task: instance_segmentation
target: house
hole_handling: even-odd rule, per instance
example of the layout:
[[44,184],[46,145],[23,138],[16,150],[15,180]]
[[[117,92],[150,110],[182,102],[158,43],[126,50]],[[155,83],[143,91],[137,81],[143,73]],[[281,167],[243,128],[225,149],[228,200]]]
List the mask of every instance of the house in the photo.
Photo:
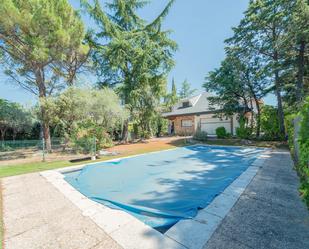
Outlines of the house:
[[215,135],[217,127],[225,127],[226,131],[232,134],[236,134],[236,129],[239,125],[236,112],[232,117],[226,118],[228,117],[221,118],[216,115],[221,109],[209,105],[208,97],[214,96],[206,92],[205,92],[198,95],[185,99],[180,100],[177,104],[173,106],[170,112],[164,113],[161,115],[169,120],[169,134],[184,135],[190,135],[194,134],[196,130],[200,127],[201,131],[205,131],[210,135]]

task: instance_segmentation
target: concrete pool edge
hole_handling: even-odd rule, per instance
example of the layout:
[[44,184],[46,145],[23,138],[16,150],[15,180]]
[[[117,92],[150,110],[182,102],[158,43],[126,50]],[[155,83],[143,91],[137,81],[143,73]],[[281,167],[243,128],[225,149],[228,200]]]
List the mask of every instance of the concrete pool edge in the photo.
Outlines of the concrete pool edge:
[[[259,169],[263,165],[271,150],[264,150],[253,163],[204,209],[199,211],[197,216],[191,220],[183,220],[177,223],[164,234],[161,233],[145,224],[124,211],[112,209],[97,203],[89,199],[83,195],[63,179],[63,172],[78,170],[86,165],[76,166],[54,170],[46,171],[40,173],[43,177],[55,187],[68,199],[79,208],[84,216],[88,216],[92,220],[113,239],[124,248],[190,248],[198,249],[203,247],[226,215],[234,205],[247,186],[256,174]],[[121,160],[122,158],[108,160],[110,161]]]

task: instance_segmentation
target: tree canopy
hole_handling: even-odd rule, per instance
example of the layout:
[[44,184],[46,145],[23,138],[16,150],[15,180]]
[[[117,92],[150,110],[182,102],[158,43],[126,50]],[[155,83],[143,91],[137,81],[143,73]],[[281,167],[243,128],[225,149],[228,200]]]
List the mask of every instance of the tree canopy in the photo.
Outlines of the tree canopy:
[[[301,103],[302,98],[308,90],[305,77],[308,72],[308,59],[306,55],[309,29],[309,21],[308,2],[304,0],[251,0],[243,18],[238,26],[233,29],[234,33],[232,37],[226,40],[226,57],[219,68],[209,73],[204,86],[207,89],[214,92],[219,96],[211,98],[211,101],[222,106],[231,113],[235,106],[242,104],[247,107],[250,107],[248,103],[253,99],[257,106],[258,111],[257,120],[257,129],[256,133],[259,137],[260,121],[260,111],[259,100],[265,96],[268,92],[274,92],[277,99],[277,113],[279,128],[279,137],[285,137],[284,113],[290,107],[295,108],[295,102]],[[284,109],[284,104],[288,107]]]
[[183,81],[181,85],[180,89],[178,93],[178,96],[181,98],[187,98],[192,96],[196,91],[196,89],[191,89],[191,85],[190,84],[187,80],[187,79]]
[[19,104],[14,102],[10,102],[6,100],[2,99],[0,99],[0,127],[1,139],[4,140],[6,136],[7,131],[10,131],[13,139],[14,141],[17,135],[17,134],[22,132],[26,133],[30,131],[34,122],[34,119],[32,113],[28,110],[27,110]]
[[[92,56],[96,70],[100,80],[99,86],[109,86],[116,87],[119,94],[124,103],[130,111],[130,118],[139,117],[138,120],[145,129],[150,126],[149,122],[154,114],[160,99],[164,96],[166,87],[166,76],[174,64],[172,56],[177,47],[176,43],[169,38],[170,31],[162,31],[161,26],[163,19],[168,13],[174,1],[169,1],[167,5],[161,13],[152,22],[148,23],[137,15],[137,10],[143,7],[147,3],[144,1],[136,0],[132,1],[118,0],[114,0],[106,4],[109,13],[103,9],[98,0],[94,0],[94,5],[90,5],[87,1],[82,1],[84,7],[93,19],[97,22],[99,31],[95,33],[91,42],[93,49]],[[127,125],[125,125],[125,131],[127,131]]]
[[[6,69],[5,72],[11,78],[13,82],[41,98],[48,96],[55,92],[63,89],[66,84],[72,84],[75,78],[75,74],[88,53],[88,46],[82,43],[85,36],[84,26],[78,14],[66,0],[0,0],[0,39],[1,61]],[[50,151],[50,142],[49,125],[46,121],[45,109],[41,109],[44,136],[46,141],[46,146]]]
[[113,137],[113,133],[117,130],[121,130],[120,125],[127,117],[127,112],[120,104],[119,96],[111,89],[105,88],[99,90],[95,89],[79,88],[71,87],[57,96],[50,96],[40,103],[47,110],[49,115],[51,118],[49,121],[67,141],[76,142],[80,139],[90,139],[97,138],[99,147],[105,146]]

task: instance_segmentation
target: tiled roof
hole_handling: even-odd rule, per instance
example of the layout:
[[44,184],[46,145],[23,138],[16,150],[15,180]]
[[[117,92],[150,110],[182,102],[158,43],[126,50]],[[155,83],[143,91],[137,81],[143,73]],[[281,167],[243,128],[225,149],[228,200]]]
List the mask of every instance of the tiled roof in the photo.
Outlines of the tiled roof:
[[[182,115],[193,114],[197,113],[210,112],[214,112],[214,109],[210,107],[209,102],[207,98],[213,96],[212,94],[205,92],[198,95],[185,99],[180,100],[176,105],[172,107],[172,111],[171,112],[163,113],[162,116],[164,117]],[[182,107],[184,102],[188,102],[190,103],[189,107]]]

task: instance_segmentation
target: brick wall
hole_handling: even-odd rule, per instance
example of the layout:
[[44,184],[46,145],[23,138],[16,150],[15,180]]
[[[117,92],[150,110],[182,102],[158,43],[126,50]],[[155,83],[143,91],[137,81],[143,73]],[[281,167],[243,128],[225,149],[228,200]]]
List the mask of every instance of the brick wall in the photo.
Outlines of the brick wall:
[[[174,122],[175,135],[192,135],[194,133],[195,129],[195,120],[194,115],[191,116],[182,116],[176,117],[173,119],[170,120]],[[190,127],[182,127],[182,120],[191,120],[192,122],[192,126]]]

